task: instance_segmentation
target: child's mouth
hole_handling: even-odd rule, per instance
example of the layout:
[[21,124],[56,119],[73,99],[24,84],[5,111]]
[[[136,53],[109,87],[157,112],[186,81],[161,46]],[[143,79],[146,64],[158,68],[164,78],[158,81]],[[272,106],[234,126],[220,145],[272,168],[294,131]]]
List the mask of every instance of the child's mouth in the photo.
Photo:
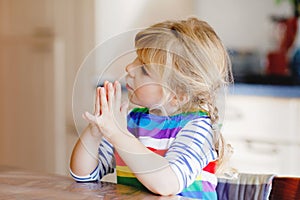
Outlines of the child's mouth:
[[126,86],[127,90],[133,90],[132,86],[131,88],[127,83]]

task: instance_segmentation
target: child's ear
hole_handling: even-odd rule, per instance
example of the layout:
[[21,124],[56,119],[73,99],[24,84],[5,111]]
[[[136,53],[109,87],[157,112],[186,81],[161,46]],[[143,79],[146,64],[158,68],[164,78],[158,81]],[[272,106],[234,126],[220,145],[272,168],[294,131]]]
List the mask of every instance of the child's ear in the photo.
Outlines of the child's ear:
[[188,102],[189,100],[189,99],[188,95],[184,94],[180,95],[174,95],[171,100],[171,105],[175,107],[176,106],[181,106]]
[[189,96],[186,94],[184,94],[180,96],[180,101],[181,105],[182,105],[186,104],[189,100]]

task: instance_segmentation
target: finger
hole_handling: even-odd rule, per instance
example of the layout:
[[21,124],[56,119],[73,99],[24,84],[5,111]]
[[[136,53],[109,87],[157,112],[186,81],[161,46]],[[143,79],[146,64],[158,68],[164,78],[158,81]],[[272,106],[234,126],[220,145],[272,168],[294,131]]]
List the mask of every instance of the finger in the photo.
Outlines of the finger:
[[121,86],[119,82],[117,81],[116,80],[114,84],[115,92],[115,106],[118,110],[120,108],[121,104],[121,98],[122,92],[121,94],[122,90],[121,92]]
[[127,117],[128,109],[128,102],[123,102],[120,109],[121,115],[126,118]]
[[108,100],[108,87],[109,81],[106,80],[104,83],[104,87],[106,92],[106,97]]
[[100,96],[99,91],[100,93],[100,87],[97,87],[96,92],[96,97],[95,104],[94,115],[100,115]]
[[106,82],[105,80],[103,85],[106,91],[107,88],[107,84],[110,83],[106,80]]
[[112,110],[113,109],[114,101],[115,101],[114,96],[115,95],[114,92],[114,88],[112,84],[113,83],[108,83],[108,106],[109,110]]
[[87,121],[90,123],[96,123],[96,117],[88,112],[86,112],[82,114],[82,117]]
[[101,102],[100,100],[101,105],[100,103],[101,109],[100,107],[101,113],[102,114],[103,112],[107,112],[108,110],[108,105],[106,96],[106,92],[104,87],[101,87],[100,92],[100,98]]

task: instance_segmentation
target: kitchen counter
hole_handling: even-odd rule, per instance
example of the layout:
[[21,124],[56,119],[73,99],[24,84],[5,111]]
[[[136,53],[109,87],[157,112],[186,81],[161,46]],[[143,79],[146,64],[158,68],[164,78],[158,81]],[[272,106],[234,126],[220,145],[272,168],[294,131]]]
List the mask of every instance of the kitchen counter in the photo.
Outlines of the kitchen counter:
[[289,98],[300,98],[300,85],[279,85],[259,84],[239,83],[235,83],[229,87],[229,93],[233,95],[240,95],[261,96],[274,97]]
[[300,98],[300,77],[294,76],[269,75],[268,75],[248,74],[250,75],[234,75],[234,84],[230,88],[230,93],[234,95],[241,95],[262,96],[276,97],[291,98]]

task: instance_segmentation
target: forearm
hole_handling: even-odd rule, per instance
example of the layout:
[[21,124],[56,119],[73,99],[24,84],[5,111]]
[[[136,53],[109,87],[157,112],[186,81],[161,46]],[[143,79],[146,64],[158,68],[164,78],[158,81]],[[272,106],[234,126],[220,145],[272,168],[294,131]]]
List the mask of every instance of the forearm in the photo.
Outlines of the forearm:
[[176,175],[171,168],[167,160],[163,157],[151,151],[147,148],[136,138],[132,136],[128,132],[127,134],[121,133],[123,134],[116,134],[115,138],[111,136],[110,140],[114,145],[118,153],[127,165],[143,185],[153,192],[162,195],[167,195],[176,194],[179,189],[179,183]]
[[96,127],[90,125],[85,128],[85,129],[78,140],[73,150],[71,157],[70,164],[70,168],[73,173],[79,176],[84,176],[90,173],[97,167],[98,163],[98,148],[102,138],[93,134],[93,132]]
[[[126,115],[127,117],[127,105],[125,104],[121,105],[121,84],[115,81],[114,85],[107,83],[102,87],[97,89],[96,97],[95,114],[91,114],[87,112],[84,114],[84,118],[91,123],[96,124],[100,131],[110,144],[112,144],[123,160],[133,172],[143,185],[147,187],[151,191],[163,195],[176,194],[179,189],[179,183],[175,174],[169,165],[166,159],[154,153],[148,149],[136,138],[131,135],[127,130]],[[79,162],[83,162],[81,159]]]

